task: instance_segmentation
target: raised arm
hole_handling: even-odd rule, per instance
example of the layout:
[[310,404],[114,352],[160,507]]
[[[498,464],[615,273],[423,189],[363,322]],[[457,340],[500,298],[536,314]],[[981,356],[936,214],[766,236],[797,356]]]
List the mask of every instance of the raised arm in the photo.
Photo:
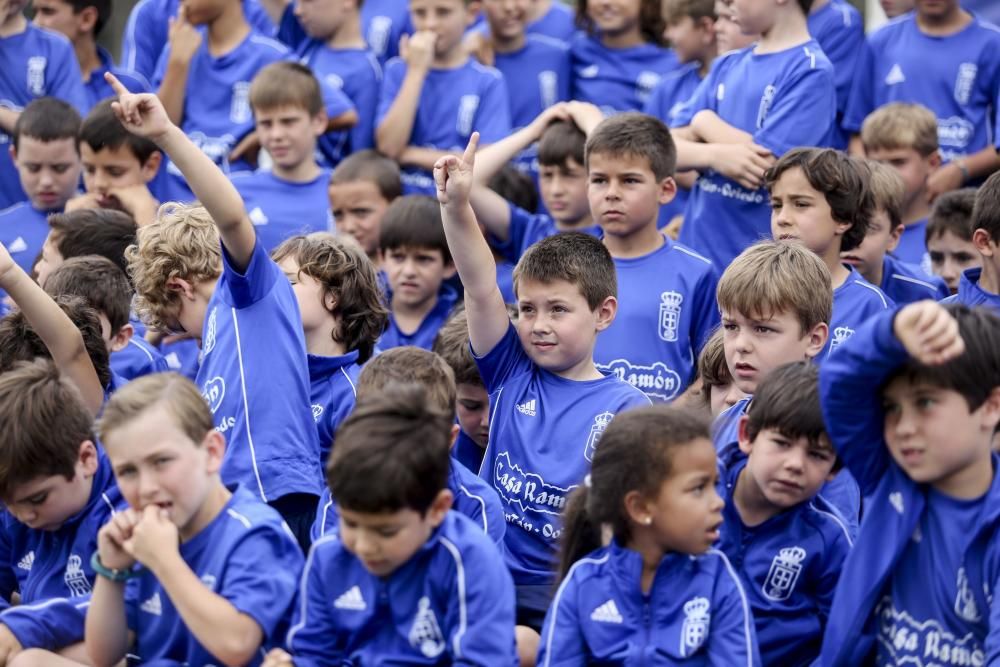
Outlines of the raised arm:
[[496,265],[489,247],[479,228],[469,201],[479,134],[474,132],[462,157],[451,155],[442,158],[434,165],[434,176],[447,242],[464,287],[470,339],[474,352],[481,356],[491,351],[504,336],[509,326],[509,319],[502,295],[497,285]]
[[167,116],[166,111],[155,94],[132,94],[109,72],[104,75],[119,96],[119,101],[113,104],[116,115],[128,131],[151,139],[167,154],[184,176],[196,197],[206,208],[218,228],[223,243],[237,270],[244,271],[249,264],[256,241],[256,234],[252,223],[247,216],[241,197],[230,181],[208,156],[203,153]]

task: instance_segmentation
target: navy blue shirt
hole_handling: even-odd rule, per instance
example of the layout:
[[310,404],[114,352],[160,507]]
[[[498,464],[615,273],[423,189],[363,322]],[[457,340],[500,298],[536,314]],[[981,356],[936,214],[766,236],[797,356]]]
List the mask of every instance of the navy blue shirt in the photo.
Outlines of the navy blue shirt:
[[[439,330],[447,320],[458,299],[458,293],[452,288],[446,284],[442,284],[435,305],[425,317],[415,331],[405,332],[400,329],[394,315],[390,312],[388,326],[377,342],[377,350],[382,351],[401,346],[413,346],[430,350]],[[386,295],[391,303],[391,292]]]
[[826,344],[818,359],[822,361],[831,354],[856,331],[858,327],[870,318],[892,307],[893,303],[881,290],[864,279],[855,269],[851,268],[851,272],[847,279],[833,291],[833,310],[829,327],[830,333]]
[[940,301],[944,304],[951,303],[961,303],[970,307],[983,306],[1000,313],[1000,295],[988,292],[979,285],[982,272],[982,268],[972,268],[964,271],[961,276],[957,293]]
[[919,266],[906,263],[892,256],[887,254],[883,262],[883,275],[881,288],[885,295],[894,302],[901,305],[925,299],[939,300],[949,296],[950,292],[947,286],[940,277],[927,275]]
[[109,52],[99,45],[97,49],[100,66],[90,73],[90,78],[84,84],[88,110],[92,108],[99,102],[109,97],[118,97],[104,77],[104,72],[110,72],[123,83],[130,92],[137,93],[151,92],[151,86],[147,78],[138,73],[115,65]]
[[353,410],[356,400],[356,386],[361,367],[358,363],[358,351],[354,350],[339,356],[321,356],[309,354],[308,359],[311,410],[316,426],[320,451],[321,463],[324,470],[326,461],[333,446],[335,433],[340,424]]
[[865,46],[865,38],[863,18],[858,10],[844,0],[830,0],[827,4],[815,11],[809,13],[807,20],[809,33],[819,44],[833,66],[837,97],[837,125],[833,147],[840,149],[846,149],[849,136],[841,127],[851,88],[856,72],[856,63]]

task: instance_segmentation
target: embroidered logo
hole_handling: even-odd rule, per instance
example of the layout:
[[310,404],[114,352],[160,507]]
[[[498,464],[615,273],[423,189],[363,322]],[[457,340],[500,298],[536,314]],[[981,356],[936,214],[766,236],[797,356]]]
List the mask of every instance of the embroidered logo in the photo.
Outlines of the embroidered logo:
[[35,559],[35,555],[34,551],[29,551],[25,556],[21,558],[17,565],[18,568],[27,571],[31,571]]
[[426,658],[434,658],[440,655],[445,649],[445,642],[436,617],[430,606],[429,598],[425,596],[418,601],[418,610],[408,637],[411,646],[420,651]]
[[845,342],[856,332],[849,327],[844,326],[834,328],[830,351],[832,351]]
[[261,208],[258,206],[253,208],[253,210],[249,212],[248,217],[255,226],[267,225],[269,223],[269,219]]
[[382,55],[386,53],[387,48],[392,26],[392,21],[390,17],[384,16],[374,16],[371,20],[366,38],[367,43],[375,54]]
[[221,376],[217,376],[206,382],[201,392],[203,397],[209,405],[210,409],[214,415],[221,405],[225,395],[225,382]]
[[311,407],[312,413],[314,420],[318,422],[320,418],[324,412],[324,406],[317,404],[312,404]]
[[70,591],[71,597],[79,597],[89,595],[92,589],[91,585],[86,576],[82,568],[82,561],[81,557],[75,554],[70,554],[67,563],[64,575],[64,583]]
[[898,63],[893,65],[884,80],[885,84],[890,86],[899,84],[905,82],[906,78],[899,64]]
[[159,594],[156,592],[149,598],[140,605],[140,610],[153,615],[162,616],[162,606]]
[[249,97],[250,83],[246,81],[238,81],[233,84],[230,111],[230,119],[232,123],[241,124],[249,122],[252,118],[252,112],[249,102]]
[[614,599],[610,599],[595,609],[590,616],[592,621],[604,623],[619,624],[623,624],[623,618],[619,612]]
[[29,92],[34,96],[44,96],[46,92],[45,87],[45,73],[47,65],[47,58],[43,56],[35,56],[28,58],[27,62],[26,83]]
[[954,607],[955,613],[968,622],[977,622],[981,620],[974,594],[971,589],[964,568],[960,567],[957,574],[957,593]]
[[603,433],[614,417],[614,413],[604,412],[594,417],[594,423],[590,431],[584,453],[585,458],[588,462],[592,462],[596,449],[598,443]]
[[959,65],[955,83],[954,94],[955,101],[960,105],[967,105],[974,87],[978,69],[976,63],[966,62]]
[[802,571],[802,561],[806,558],[807,552],[802,548],[797,546],[781,549],[773,560],[768,574],[762,589],[764,596],[772,600],[778,601],[787,599],[791,594]]
[[212,310],[209,316],[203,343],[203,356],[207,356],[214,348],[216,342],[217,328],[217,314],[218,306],[212,308]]
[[582,78],[594,78],[598,76],[599,70],[599,66],[595,64],[584,68],[579,71],[579,76]]
[[8,245],[7,250],[12,254],[22,252],[28,249],[28,246],[25,240],[19,235],[13,242]]
[[659,338],[668,342],[676,342],[678,338],[679,321],[681,316],[681,305],[684,299],[683,295],[678,292],[672,291],[666,291],[660,294],[659,315]]
[[536,399],[531,399],[522,403],[516,404],[516,410],[522,414],[532,417],[535,417],[537,413],[537,403]]
[[638,99],[643,102],[647,101],[653,91],[659,83],[661,78],[658,73],[650,71],[643,71],[638,76],[636,80],[636,91]]
[[351,588],[339,596],[334,602],[334,607],[340,609],[355,611],[363,611],[367,609],[367,605],[363,597],[359,586],[356,585]]
[[888,499],[891,505],[895,508],[898,513],[902,514],[904,511],[904,506],[903,499],[901,493],[897,491],[890,494]]
[[550,70],[546,70],[538,73],[538,79],[540,98],[544,108],[554,105],[557,101],[557,91],[558,77],[555,71]]
[[456,127],[456,132],[461,136],[467,136],[472,134],[475,116],[477,112],[480,101],[479,95],[462,95],[459,101],[457,120]]
[[762,129],[774,100],[777,90],[773,84],[769,84],[765,88],[760,100],[756,122],[756,129]]
[[710,601],[704,597],[695,597],[685,603],[683,609],[685,616],[681,632],[681,654],[686,656],[695,651],[703,644],[708,635],[710,620]]

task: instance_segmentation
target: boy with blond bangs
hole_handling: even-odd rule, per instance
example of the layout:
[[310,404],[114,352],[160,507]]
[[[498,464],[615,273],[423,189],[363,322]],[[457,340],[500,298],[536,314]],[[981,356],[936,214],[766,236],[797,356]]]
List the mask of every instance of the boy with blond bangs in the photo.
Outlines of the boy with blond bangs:
[[269,253],[289,237],[316,231],[331,231],[333,227],[327,200],[328,171],[317,164],[315,156],[318,137],[325,132],[327,121],[319,82],[305,66],[285,61],[269,64],[255,76],[250,86],[249,103],[253,110],[256,130],[262,147],[270,157],[270,167],[233,175],[231,179],[243,200],[261,243]]
[[657,227],[659,208],[670,201],[677,189],[673,177],[676,153],[669,129],[655,117],[628,111],[606,119],[590,134],[586,146],[586,162],[589,178],[588,194],[592,215],[603,231],[603,241],[614,260],[621,299],[615,319],[599,339],[593,355],[599,370],[623,379],[646,393],[651,400],[668,402],[680,395],[695,378],[697,355],[718,323],[718,311],[713,298],[716,287],[716,272],[710,261],[666,237]]
[[971,224],[973,229],[972,240],[981,259],[981,267],[966,269],[961,275],[957,293],[944,300],[945,303],[960,303],[969,306],[984,306],[995,311],[1000,311],[1000,208],[1000,173],[991,176],[979,189],[976,195]]
[[381,221],[386,210],[393,201],[402,195],[402,186],[398,164],[373,150],[365,150],[350,155],[333,170],[328,189],[329,205],[336,224],[337,232],[353,237],[373,262],[379,262],[379,240]]
[[893,252],[899,242],[904,227],[901,221],[901,207],[905,185],[896,170],[884,164],[869,160],[867,165],[871,174],[869,184],[874,201],[874,213],[870,219],[866,236],[856,248],[841,253],[841,258],[844,263],[856,269],[867,282],[878,287],[897,304],[904,304],[924,299],[938,300],[950,295],[942,279],[927,274],[918,266],[906,263],[894,256]]
[[891,303],[880,289],[864,280],[856,270],[842,263],[841,254],[857,247],[865,237],[874,210],[874,200],[869,185],[870,173],[864,162],[832,149],[798,148],[784,155],[765,173],[765,183],[770,195],[772,211],[772,236],[776,241],[800,243],[821,258],[830,273],[833,292],[833,312],[829,321],[831,336],[821,360],[851,335],[858,326],[871,316],[889,308]]
[[511,132],[510,105],[507,88],[502,75],[495,69],[481,65],[468,55],[462,42],[463,33],[473,22],[480,8],[479,0],[409,0],[410,15],[415,32],[400,42],[400,58],[386,63],[376,118],[375,140],[378,151],[402,165],[404,189],[407,193],[434,194],[434,185],[430,171],[438,159],[448,151],[459,151],[475,130],[479,132],[485,145],[500,140]]
[[512,324],[497,283],[495,263],[469,203],[478,135],[474,134],[462,157],[448,156],[438,161],[434,172],[446,235],[465,290],[471,348],[492,401],[490,439],[480,474],[500,495],[508,523],[504,552],[518,591],[518,623],[539,631],[554,588],[553,568],[561,526],[559,517],[568,493],[583,481],[601,433],[617,412],[651,402],[642,392],[615,376],[606,376],[597,369],[593,355],[598,333],[610,327],[617,310],[615,264],[602,242],[578,231],[547,237],[530,248],[515,267],[514,286],[520,317]]
[[952,294],[957,293],[961,275],[968,269],[981,267],[982,262],[972,238],[973,231],[972,220],[977,190],[976,188],[964,188],[941,195],[935,201],[928,219],[926,240],[932,272],[944,280]]
[[1000,318],[986,309],[921,301],[873,318],[820,368],[820,395],[825,423],[837,454],[858,482],[866,500],[865,517],[852,551],[847,556],[832,605],[819,664],[832,667],[877,663],[888,665],[943,664],[992,664],[998,659],[997,587],[1000,577],[997,531],[1000,484],[996,473],[1000,460],[990,447],[1000,419]]
[[942,159],[939,150],[938,122],[933,113],[923,105],[898,102],[880,107],[867,116],[861,126],[860,138],[867,158],[892,166],[900,173],[905,185],[901,214],[904,230],[895,253],[902,261],[920,266],[929,274],[930,270],[925,238],[927,221],[931,206],[927,179],[941,167]]
[[109,76],[120,96],[114,110],[128,131],[151,138],[185,174],[205,207],[173,205],[162,208],[156,222],[139,230],[137,244],[128,249],[129,269],[137,292],[136,309],[152,328],[186,332],[202,341],[202,359],[196,380],[210,405],[216,426],[229,440],[221,470],[222,479],[229,484],[240,482],[278,509],[302,545],[306,546],[320,488],[319,449],[309,401],[308,365],[302,324],[293,290],[280,268],[267,256],[236,189],[214,163],[170,121],[160,100],[152,94],[133,95]]

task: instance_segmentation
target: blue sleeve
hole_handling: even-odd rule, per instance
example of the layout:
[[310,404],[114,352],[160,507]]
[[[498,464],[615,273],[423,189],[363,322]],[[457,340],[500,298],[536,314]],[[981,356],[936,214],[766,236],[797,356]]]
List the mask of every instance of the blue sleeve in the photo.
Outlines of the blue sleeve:
[[376,127],[380,125],[396,97],[399,91],[406,72],[406,66],[405,62],[398,58],[394,58],[387,63],[384,70],[384,74],[380,90],[376,115]]
[[572,568],[566,578],[560,586],[553,601],[546,614],[541,633],[536,664],[540,667],[587,667],[589,653],[578,614],[577,591]]
[[358,122],[351,130],[351,147],[354,152],[374,147],[375,118],[378,105],[381,74],[380,70],[373,69],[371,77],[361,81],[361,85],[352,87],[349,92],[358,113]]
[[498,75],[490,80],[483,91],[476,114],[474,129],[480,133],[480,143],[484,145],[494,143],[508,136],[511,130],[510,103],[506,83],[502,76]]
[[721,60],[716,60],[709,72],[699,84],[689,99],[677,107],[672,118],[665,121],[673,128],[687,127],[697,112],[706,109],[715,109],[715,93],[718,74],[721,70]]
[[141,0],[130,12],[122,38],[120,63],[125,68],[139,73],[153,83],[157,64],[167,37],[167,17],[158,16],[156,10],[160,6],[152,0]]
[[714,610],[712,618],[707,650],[708,664],[734,666],[761,666],[761,662],[754,623],[749,604],[739,578],[726,557],[720,551],[719,555],[723,562],[722,566],[726,572],[721,574],[713,603]]
[[506,380],[516,374],[529,371],[533,365],[522,347],[514,326],[510,323],[507,331],[501,340],[490,350],[481,356],[477,356],[476,351],[470,347],[475,361],[487,391],[491,394],[502,386]]
[[89,111],[89,105],[78,62],[72,47],[69,43],[65,43],[65,49],[60,51],[57,62],[50,63],[46,70],[47,86],[48,95],[62,100],[70,104],[83,116]]
[[870,42],[866,40],[856,61],[851,88],[849,93],[842,123],[844,130],[850,133],[859,133],[864,119],[875,109],[873,80],[875,67],[875,59],[873,50]]
[[837,532],[832,541],[825,545],[824,554],[822,561],[822,571],[817,575],[814,596],[821,628],[825,629],[832,605],[834,595],[846,557],[852,546],[849,538],[846,533]]
[[329,118],[334,118],[355,109],[354,104],[341,88],[332,85],[320,79],[322,95],[325,109]]
[[336,550],[336,544],[328,539],[314,544],[310,550],[303,573],[292,623],[286,641],[286,648],[293,656],[296,667],[311,667],[340,664],[345,647],[331,611],[332,601],[331,591],[336,589],[339,582],[327,582],[325,576],[324,559]]
[[442,542],[456,560],[456,570],[448,596],[458,604],[448,604],[444,619],[444,633],[451,649],[452,665],[487,667],[510,667],[518,664],[514,631],[515,623],[515,598],[513,582],[497,551],[488,552],[493,558],[482,559],[482,562],[465,564],[456,545],[442,537]]
[[[985,656],[984,665],[996,665],[1000,660],[1000,605],[994,596],[989,607],[988,632],[984,642]],[[986,568],[988,573],[994,573],[987,580],[982,581],[983,587],[988,589],[995,596],[1000,587],[1000,565],[996,561],[995,550],[992,558],[988,560]]]
[[797,146],[820,146],[828,144],[835,121],[835,111],[837,107],[836,92],[831,71],[826,69],[814,68],[806,70],[782,87],[782,92],[776,98],[761,128],[754,133],[754,142],[769,149],[778,157]]
[[316,542],[322,537],[328,534],[336,534],[337,530],[337,523],[339,520],[336,507],[331,497],[329,488],[324,485],[318,504],[316,516],[310,531],[311,542]]
[[84,640],[84,634],[86,613],[90,603],[90,596],[73,598],[58,598],[46,600],[38,604],[17,606],[9,609],[0,614],[0,623],[7,626],[24,648],[36,648],[56,650]]
[[232,604],[238,611],[251,617],[261,627],[265,642],[273,639],[273,632],[282,622],[287,620],[294,602],[302,566],[302,556],[298,546],[290,535],[274,529],[257,529],[247,534],[228,556],[224,577],[220,583],[216,592]]
[[885,380],[907,357],[906,351],[893,334],[893,322],[897,311],[892,309],[868,320],[821,365],[819,378],[821,403],[828,434],[839,456],[857,481],[862,497],[870,496],[882,479],[890,463],[890,457],[883,438],[884,419],[879,390]]
[[284,276],[280,269],[268,256],[265,248],[257,239],[251,259],[244,273],[239,273],[232,265],[230,256],[224,245],[222,245],[223,267],[223,274],[224,280],[220,282],[220,286],[224,284],[230,297],[231,302],[236,308],[241,309],[249,307],[266,297],[279,278],[284,280]]

